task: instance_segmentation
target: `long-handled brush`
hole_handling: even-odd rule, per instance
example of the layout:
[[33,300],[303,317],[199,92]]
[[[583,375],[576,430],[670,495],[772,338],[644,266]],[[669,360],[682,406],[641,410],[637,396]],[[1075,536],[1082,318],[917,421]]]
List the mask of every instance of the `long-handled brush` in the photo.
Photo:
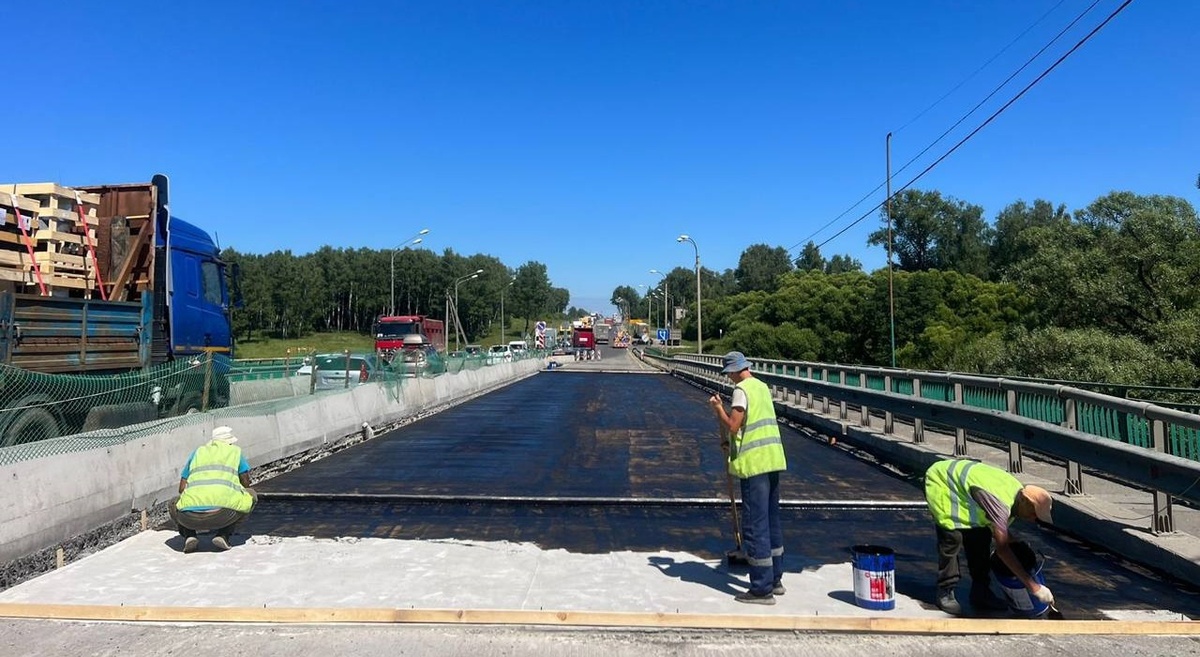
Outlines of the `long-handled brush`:
[[[726,469],[725,473],[727,493],[731,504],[733,533],[735,540],[735,549],[727,551],[725,555],[726,562],[729,567],[749,567],[749,562],[745,554],[743,546],[739,512],[734,493],[733,478]],[[727,428],[722,425],[720,431],[723,451],[728,455],[729,445],[729,436]]]

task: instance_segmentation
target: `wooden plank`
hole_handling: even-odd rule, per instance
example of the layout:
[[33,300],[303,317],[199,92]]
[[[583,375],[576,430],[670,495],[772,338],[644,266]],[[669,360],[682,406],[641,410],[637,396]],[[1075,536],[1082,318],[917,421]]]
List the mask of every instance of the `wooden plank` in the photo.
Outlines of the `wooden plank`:
[[[43,183],[6,183],[0,184],[0,191],[9,190],[15,190],[17,194],[28,196],[34,195],[65,198],[74,202],[77,190],[50,182]],[[85,205],[89,204],[95,206],[100,204],[100,194],[78,191],[80,199]]]
[[[28,218],[41,209],[37,200],[18,195],[16,198],[16,204],[21,211],[23,216]],[[11,185],[6,188],[5,186],[0,186],[0,208],[7,209],[9,214],[12,214],[12,198],[8,193],[11,189]],[[13,219],[6,218],[6,222],[11,223]]]
[[904,634],[1045,635],[1200,635],[1200,623],[1181,621],[1133,621],[1099,620],[1058,621],[1027,619],[996,619],[761,615],[692,613],[459,609],[198,607],[0,603],[0,617],[103,621],[189,622],[346,623],[422,623],[468,625],[516,625],[679,628],[695,629],[846,632]]
[[[106,282],[109,286],[109,299],[116,301],[126,300],[126,286],[132,276],[142,249],[149,244],[154,231],[153,225],[148,221],[143,221],[139,227],[138,232],[131,241],[127,256],[121,265],[112,281]],[[146,279],[139,279],[139,283]]]

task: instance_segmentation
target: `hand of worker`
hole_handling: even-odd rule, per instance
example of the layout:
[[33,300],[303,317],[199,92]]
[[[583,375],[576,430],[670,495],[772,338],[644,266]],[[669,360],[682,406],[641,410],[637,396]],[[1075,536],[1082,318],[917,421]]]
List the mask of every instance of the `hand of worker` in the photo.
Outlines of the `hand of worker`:
[[1040,602],[1047,605],[1054,605],[1054,598],[1053,594],[1049,588],[1043,585],[1036,585],[1036,587],[1032,592],[1033,596]]
[[708,401],[710,406],[714,411],[722,407],[722,402],[720,397],[714,394],[710,397]]

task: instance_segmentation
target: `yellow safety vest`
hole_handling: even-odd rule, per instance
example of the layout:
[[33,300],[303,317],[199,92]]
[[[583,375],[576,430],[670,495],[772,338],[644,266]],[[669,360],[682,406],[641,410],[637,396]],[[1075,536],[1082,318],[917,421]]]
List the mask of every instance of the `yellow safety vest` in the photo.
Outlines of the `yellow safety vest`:
[[765,473],[786,470],[786,461],[779,429],[774,410],[774,403],[768,386],[760,380],[750,377],[736,385],[746,393],[747,406],[742,426],[730,442],[728,473],[743,479]]
[[938,461],[928,469],[925,476],[925,492],[927,504],[936,524],[944,529],[959,529],[987,527],[991,524],[983,509],[970,494],[971,487],[979,487],[997,497],[1001,503],[1011,509],[1023,484],[1011,474],[999,468],[981,462],[963,459]]
[[240,448],[220,441],[213,441],[198,448],[192,458],[187,484],[177,504],[177,508],[218,507],[247,513],[253,506],[253,499],[240,482],[238,471],[242,456]]

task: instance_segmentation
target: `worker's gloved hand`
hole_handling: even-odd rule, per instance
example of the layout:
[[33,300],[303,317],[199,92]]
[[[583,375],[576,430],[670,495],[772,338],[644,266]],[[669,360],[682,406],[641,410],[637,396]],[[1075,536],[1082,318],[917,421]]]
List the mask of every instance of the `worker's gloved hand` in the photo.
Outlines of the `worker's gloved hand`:
[[1032,592],[1033,596],[1040,602],[1047,605],[1054,605],[1054,598],[1053,594],[1049,588],[1043,585],[1039,585]]

